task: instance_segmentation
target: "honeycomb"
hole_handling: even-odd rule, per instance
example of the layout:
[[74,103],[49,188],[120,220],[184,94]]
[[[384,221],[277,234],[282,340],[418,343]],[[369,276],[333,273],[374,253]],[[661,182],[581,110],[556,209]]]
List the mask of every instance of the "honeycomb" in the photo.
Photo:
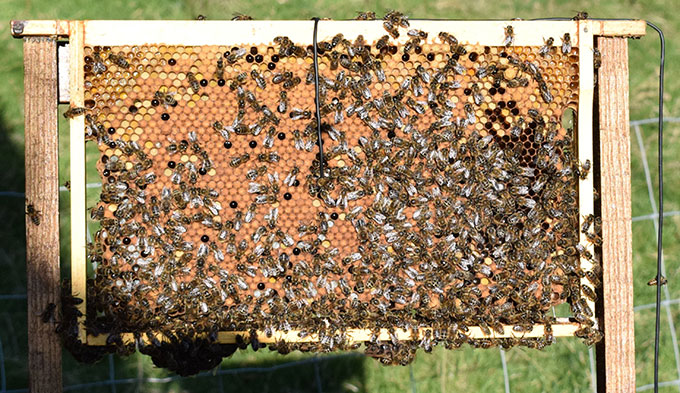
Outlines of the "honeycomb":
[[[284,353],[292,349],[327,351],[352,347],[344,332],[349,328],[378,329],[433,327],[433,336],[411,346],[429,349],[434,343],[459,346],[469,325],[490,332],[511,324],[517,332],[530,331],[533,325],[555,323],[549,308],[569,300],[574,311],[583,315],[579,260],[578,166],[573,126],[562,125],[562,115],[578,106],[578,48],[566,47],[483,46],[457,42],[444,33],[409,31],[409,42],[396,44],[388,35],[374,42],[340,34],[318,45],[320,141],[316,121],[313,47],[297,45],[281,35],[268,42],[235,46],[129,46],[84,48],[86,134],[102,154],[96,165],[103,182],[101,199],[90,215],[102,225],[89,249],[89,259],[98,262],[88,297],[88,331],[109,331],[112,346],[121,332],[160,332],[169,340],[220,331],[299,331],[299,337],[317,333],[320,342],[309,344],[277,343],[270,346]],[[411,358],[393,338],[390,348],[369,339],[366,352],[388,363]],[[552,341],[547,328],[544,340],[502,343],[542,346]],[[239,337],[239,345],[257,345],[255,337]]]

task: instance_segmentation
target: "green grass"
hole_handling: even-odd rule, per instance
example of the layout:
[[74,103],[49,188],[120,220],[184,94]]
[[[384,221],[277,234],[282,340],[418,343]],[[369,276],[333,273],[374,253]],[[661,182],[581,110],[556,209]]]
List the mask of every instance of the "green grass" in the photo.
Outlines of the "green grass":
[[[674,4],[667,1],[602,1],[592,7],[589,1],[543,1],[516,0],[507,4],[492,0],[471,2],[402,0],[369,2],[355,1],[252,0],[248,2],[220,1],[108,0],[94,4],[88,1],[0,0],[0,76],[0,190],[23,191],[23,78],[21,41],[10,38],[8,23],[11,19],[192,19],[200,13],[211,19],[229,19],[234,12],[249,14],[258,19],[308,19],[313,16],[339,18],[352,18],[357,10],[373,10],[381,15],[388,9],[399,9],[412,17],[465,19],[570,16],[577,10],[587,10],[593,17],[638,18],[651,20],[663,28],[668,39],[666,94],[666,115],[680,115],[680,79],[671,76],[679,74],[680,49],[672,40],[680,34],[680,17],[671,9]],[[165,383],[119,384],[116,392],[248,391],[259,392],[317,392],[317,370],[323,392],[399,392],[416,390],[422,392],[475,391],[504,392],[504,382],[499,349],[475,350],[466,347],[455,351],[437,349],[431,354],[419,353],[411,367],[385,367],[370,359],[359,357],[332,357],[317,363],[318,371],[310,362],[266,372],[246,371],[218,376],[209,375],[176,380]],[[506,352],[510,389],[523,392],[564,391],[591,391],[588,349],[577,339],[561,339],[543,351],[515,348]],[[26,292],[25,271],[23,199],[14,197],[0,197],[3,208],[0,212],[0,294],[20,294]],[[631,120],[657,116],[656,96],[658,40],[650,29],[647,37],[629,42]],[[0,329],[8,389],[27,388],[27,349],[25,300],[0,300]],[[655,273],[656,246],[653,222],[648,220],[633,223],[634,300],[637,306],[654,302],[654,289],[645,284]],[[680,124],[667,124],[665,136],[665,187],[666,210],[680,210]],[[651,383],[654,315],[653,308],[635,312],[636,374],[638,386]],[[680,287],[675,280],[680,274],[680,215],[665,219],[665,258],[671,298],[680,298]],[[309,359],[312,355],[294,353],[286,357],[265,351],[241,351],[222,363],[220,370],[280,366],[288,362]],[[651,214],[651,209],[642,158],[635,132],[631,130],[633,216]],[[103,381],[109,378],[109,358],[95,365],[81,365],[64,353],[64,385]],[[166,371],[154,368],[147,356],[134,355],[127,358],[112,356],[116,379],[136,378],[141,371],[145,377],[170,377]],[[661,380],[678,379],[668,320],[664,309],[661,333]],[[654,124],[640,127],[655,192],[657,187],[656,154],[657,133]],[[60,125],[60,183],[68,180],[68,130],[64,121]],[[62,259],[68,261],[69,218],[67,214],[68,194],[62,192]],[[671,319],[680,326],[680,305],[671,305]],[[78,391],[111,392],[110,386],[87,386]],[[91,191],[87,203],[95,200],[97,191]],[[68,273],[68,262],[62,264],[64,278]],[[98,181],[90,171],[88,181]]]

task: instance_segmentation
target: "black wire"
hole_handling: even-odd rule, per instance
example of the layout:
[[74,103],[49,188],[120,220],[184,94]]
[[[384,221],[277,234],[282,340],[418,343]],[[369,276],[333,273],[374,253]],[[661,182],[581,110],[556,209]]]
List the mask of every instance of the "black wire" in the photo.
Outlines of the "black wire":
[[654,24],[647,21],[647,25],[654,29],[658,33],[660,41],[659,89],[658,144],[658,169],[659,173],[658,198],[659,203],[658,212],[657,267],[656,284],[656,309],[655,332],[654,357],[654,392],[658,393],[659,340],[660,342],[660,304],[662,280],[661,277],[661,268],[663,244],[662,242],[663,226],[663,102],[664,80],[665,46],[665,38],[661,29]]
[[313,17],[314,22],[313,39],[313,61],[315,85],[315,99],[316,109],[317,131],[319,151],[319,178],[322,178],[324,174],[324,167],[323,169],[324,158],[322,142],[321,120],[320,109],[320,101],[319,82],[318,59],[317,30],[319,19],[318,17]]

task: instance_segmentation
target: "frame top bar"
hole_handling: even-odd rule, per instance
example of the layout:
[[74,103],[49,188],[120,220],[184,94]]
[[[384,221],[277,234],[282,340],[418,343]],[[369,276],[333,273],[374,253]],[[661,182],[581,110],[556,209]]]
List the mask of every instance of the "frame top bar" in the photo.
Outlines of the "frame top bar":
[[[11,20],[10,25],[12,35],[16,38],[31,36],[70,36],[69,20]],[[645,35],[647,23],[643,20],[603,20],[589,19],[593,27],[593,36],[639,37]],[[312,23],[311,21],[198,21],[194,20],[186,21],[177,20],[165,21],[157,21],[142,20],[138,21],[92,21],[96,23],[128,24],[134,25],[138,28],[151,27],[161,23],[170,28],[192,25],[204,27],[221,25],[233,23],[240,28],[254,26],[260,23],[279,23],[283,22]],[[527,24],[531,25],[535,24],[565,22],[561,20],[523,20],[501,21],[482,20],[472,21],[438,21],[434,20],[426,22],[437,22],[475,24],[479,24],[480,28],[483,24],[510,24],[515,25]],[[327,20],[332,23],[352,22],[371,23],[370,21],[339,21]],[[372,23],[383,23],[380,19]],[[419,21],[417,18],[411,21]]]

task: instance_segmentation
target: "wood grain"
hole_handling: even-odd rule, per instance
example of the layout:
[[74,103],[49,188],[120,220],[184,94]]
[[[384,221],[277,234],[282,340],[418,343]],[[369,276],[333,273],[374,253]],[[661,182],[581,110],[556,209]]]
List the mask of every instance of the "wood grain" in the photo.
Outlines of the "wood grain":
[[57,107],[57,52],[55,39],[44,37],[27,37],[24,42],[25,134],[25,145],[26,203],[31,204],[41,212],[40,225],[34,224],[28,215],[26,221],[28,320],[28,349],[29,391],[34,392],[49,392],[60,391],[62,383],[61,344],[52,321],[43,322],[41,315],[50,303],[60,305],[59,232],[58,152]]
[[598,390],[604,392],[635,392],[635,361],[632,262],[630,139],[629,120],[628,47],[626,38],[599,37],[597,43],[602,56],[602,64],[599,70],[599,106],[601,185],[603,292],[603,306],[601,322],[604,332],[604,343],[598,347]]

